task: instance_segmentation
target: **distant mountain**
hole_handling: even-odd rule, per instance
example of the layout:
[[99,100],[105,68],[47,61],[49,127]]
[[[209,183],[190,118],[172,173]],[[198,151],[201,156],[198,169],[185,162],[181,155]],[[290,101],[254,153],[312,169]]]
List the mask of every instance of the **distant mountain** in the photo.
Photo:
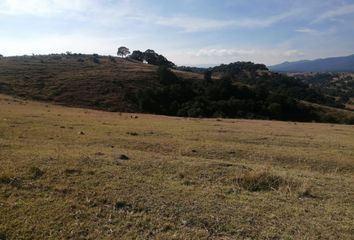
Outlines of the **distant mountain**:
[[336,57],[321,59],[314,60],[310,61],[311,60],[306,60],[294,62],[286,62],[276,65],[268,67],[271,71],[282,72],[354,72],[354,53],[353,55],[342,57]]

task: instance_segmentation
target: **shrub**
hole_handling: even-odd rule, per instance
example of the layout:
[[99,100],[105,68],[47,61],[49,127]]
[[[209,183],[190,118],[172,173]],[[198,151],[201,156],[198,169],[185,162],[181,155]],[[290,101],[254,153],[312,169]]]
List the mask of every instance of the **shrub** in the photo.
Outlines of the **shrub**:
[[240,177],[236,178],[235,181],[238,186],[244,189],[252,192],[265,191],[278,190],[283,186],[289,186],[293,183],[281,177],[267,171],[249,171]]
[[177,83],[180,80],[177,77],[168,67],[164,66],[160,66],[157,72],[160,83],[165,85],[169,85]]
[[93,62],[97,64],[101,63],[100,62],[99,56],[97,54],[93,54]]
[[39,178],[44,175],[44,171],[43,171],[40,169],[36,167],[31,167],[29,170],[29,172],[30,178],[35,179]]
[[109,60],[112,62],[116,62],[116,60],[113,56],[109,56]]

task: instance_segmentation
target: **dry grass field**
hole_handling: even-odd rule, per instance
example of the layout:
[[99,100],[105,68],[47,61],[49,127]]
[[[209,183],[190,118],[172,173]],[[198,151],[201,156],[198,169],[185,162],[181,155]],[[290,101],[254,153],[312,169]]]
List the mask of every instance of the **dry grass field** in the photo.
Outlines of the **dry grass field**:
[[354,233],[354,126],[266,121],[206,119],[189,119],[159,116],[112,113],[65,107],[19,100],[2,95],[0,99],[0,239],[353,239]]

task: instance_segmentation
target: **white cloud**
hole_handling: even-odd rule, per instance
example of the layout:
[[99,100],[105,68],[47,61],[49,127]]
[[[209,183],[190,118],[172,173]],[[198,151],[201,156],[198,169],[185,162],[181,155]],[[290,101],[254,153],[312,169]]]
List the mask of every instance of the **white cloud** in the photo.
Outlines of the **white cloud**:
[[67,11],[71,11],[82,12],[88,10],[89,6],[93,6],[94,2],[93,1],[77,0],[4,0],[0,2],[0,14],[9,15],[26,15],[43,16],[41,17],[49,16],[53,16],[53,15],[66,13]]
[[250,61],[258,63],[264,63],[269,65],[279,63],[285,61],[289,61],[298,60],[306,56],[304,53],[300,51],[295,49],[275,48],[202,48],[197,50],[185,50],[186,54],[179,52],[172,52],[167,55],[178,64],[203,65],[217,65],[223,63],[227,63],[239,61]]
[[159,25],[172,27],[179,28],[187,32],[198,32],[218,29],[231,28],[264,28],[269,27],[293,15],[293,12],[288,12],[290,13],[281,14],[263,18],[244,18],[233,20],[226,20],[214,19],[200,18],[180,16],[170,17],[145,16],[137,18],[138,19],[146,22],[150,22]]
[[212,57],[216,57],[235,56],[247,56],[251,55],[255,53],[255,50],[253,49],[234,49],[216,48],[203,48],[196,51],[190,51],[186,54],[199,57],[205,57],[203,56]]
[[348,4],[338,7],[338,8],[327,11],[324,12],[317,17],[313,22],[314,23],[316,23],[327,20],[333,20],[339,17],[347,15],[352,14],[354,13],[354,4]]
[[8,56],[15,55],[22,55],[26,54],[29,55],[33,53],[38,54],[59,53],[63,53],[69,51],[76,53],[84,53],[89,54],[96,53],[103,54],[107,55],[114,54],[115,50],[118,46],[123,45],[130,42],[135,36],[132,36],[128,38],[120,37],[109,38],[104,36],[103,37],[93,36],[89,36],[81,34],[76,34],[74,35],[60,35],[42,36],[37,38],[29,39],[20,39],[4,38],[0,38],[0,46],[2,46],[2,50],[1,54]]
[[317,30],[309,28],[299,28],[295,30],[295,32],[302,33],[310,33],[308,34],[312,33],[316,33],[317,31]]
[[159,16],[145,12],[137,1],[127,0],[121,0],[116,2],[92,0],[0,0],[0,15],[10,15],[14,16],[29,15],[39,17],[49,18],[58,16],[67,18],[72,17],[76,20],[81,20],[90,21],[103,24],[111,24],[121,22],[121,20],[133,20],[149,24],[179,28],[187,32],[197,32],[204,31],[227,28],[264,28],[269,27],[276,23],[294,15],[294,12],[290,12],[261,18],[244,18],[228,20],[222,19],[201,18],[186,16]]

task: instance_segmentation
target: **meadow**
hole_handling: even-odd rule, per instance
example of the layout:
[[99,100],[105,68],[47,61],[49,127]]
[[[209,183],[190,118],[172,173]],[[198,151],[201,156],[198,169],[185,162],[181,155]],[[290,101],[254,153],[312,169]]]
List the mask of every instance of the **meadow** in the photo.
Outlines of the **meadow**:
[[197,119],[122,113],[113,113],[20,100],[0,94],[0,239],[259,239],[354,239],[354,126],[343,125],[231,119]]

